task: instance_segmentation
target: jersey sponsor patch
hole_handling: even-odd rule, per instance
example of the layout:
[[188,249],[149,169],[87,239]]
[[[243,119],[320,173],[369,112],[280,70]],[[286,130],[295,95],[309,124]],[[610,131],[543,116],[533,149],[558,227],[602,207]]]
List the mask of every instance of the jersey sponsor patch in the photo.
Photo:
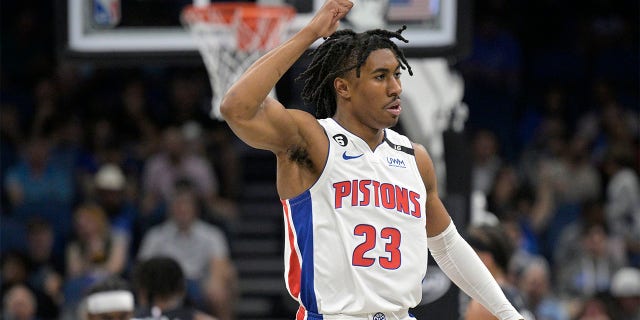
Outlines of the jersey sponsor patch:
[[387,160],[387,164],[391,167],[404,168],[406,168],[406,164],[403,159],[392,157],[387,157],[386,160]]

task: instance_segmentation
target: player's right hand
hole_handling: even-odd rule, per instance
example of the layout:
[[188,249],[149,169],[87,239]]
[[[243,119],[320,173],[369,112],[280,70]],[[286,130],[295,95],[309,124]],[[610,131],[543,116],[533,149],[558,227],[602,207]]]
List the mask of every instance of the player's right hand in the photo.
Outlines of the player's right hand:
[[348,0],[327,0],[306,27],[310,28],[318,37],[328,37],[336,31],[339,25],[340,20],[350,11],[354,4]]

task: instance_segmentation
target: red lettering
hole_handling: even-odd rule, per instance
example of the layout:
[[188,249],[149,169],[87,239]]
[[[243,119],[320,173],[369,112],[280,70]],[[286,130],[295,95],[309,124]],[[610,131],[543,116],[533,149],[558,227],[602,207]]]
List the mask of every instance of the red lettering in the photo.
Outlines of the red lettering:
[[360,192],[363,196],[362,200],[360,202],[360,206],[365,206],[370,204],[370,192],[369,188],[366,187],[371,184],[372,180],[361,180],[359,184],[359,188]]
[[376,207],[379,207],[380,205],[379,196],[380,182],[376,181],[374,181],[372,182],[374,189],[374,203]]
[[358,180],[353,180],[351,189],[352,191],[351,199],[351,203],[352,207],[354,207],[358,205]]
[[[405,188],[389,183],[383,183],[373,180],[359,180],[354,180],[337,182],[333,184],[336,209],[342,208],[344,204],[345,198],[351,197],[349,202],[352,207],[374,205],[378,207],[382,206],[387,209],[394,209],[398,212],[411,215],[417,218],[421,218],[422,214],[422,210],[420,198],[420,194]],[[371,199],[373,196],[373,204]]]
[[400,212],[404,212],[405,214],[409,214],[409,206],[408,189],[399,187],[400,186],[395,186],[395,193],[396,203],[397,205],[396,210]]
[[351,193],[351,185],[350,181],[341,181],[343,182],[338,182],[333,184],[334,190],[335,188],[335,208],[342,208],[342,199],[347,196]]
[[410,191],[409,193],[409,197],[411,202],[414,206],[414,210],[411,213],[413,217],[420,218],[421,216],[421,208],[419,198],[420,200],[420,196],[417,192]]
[[393,209],[396,207],[395,204],[395,197],[394,186],[391,184],[387,183],[383,183],[380,187],[380,194],[382,202],[383,207],[389,209]]

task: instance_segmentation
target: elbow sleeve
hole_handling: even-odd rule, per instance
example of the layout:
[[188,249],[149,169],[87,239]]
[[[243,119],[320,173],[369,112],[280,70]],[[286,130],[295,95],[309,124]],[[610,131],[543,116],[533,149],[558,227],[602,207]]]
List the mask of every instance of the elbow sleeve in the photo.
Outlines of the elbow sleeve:
[[480,303],[497,317],[502,320],[509,320],[524,319],[515,309],[508,300],[491,274],[473,249],[461,236],[452,221],[447,228],[441,233],[433,237],[428,238],[429,249],[434,259],[446,275],[462,290],[467,294]]

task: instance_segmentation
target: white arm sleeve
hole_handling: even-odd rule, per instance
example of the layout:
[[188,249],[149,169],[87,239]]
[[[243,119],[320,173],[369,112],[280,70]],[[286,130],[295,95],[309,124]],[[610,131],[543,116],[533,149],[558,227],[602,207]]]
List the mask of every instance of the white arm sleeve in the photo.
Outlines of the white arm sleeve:
[[479,302],[492,313],[501,320],[510,320],[525,319],[515,309],[507,299],[503,292],[491,274],[473,249],[459,234],[453,222],[448,226],[441,234],[428,238],[429,249],[434,259],[446,275],[461,289],[467,294]]

